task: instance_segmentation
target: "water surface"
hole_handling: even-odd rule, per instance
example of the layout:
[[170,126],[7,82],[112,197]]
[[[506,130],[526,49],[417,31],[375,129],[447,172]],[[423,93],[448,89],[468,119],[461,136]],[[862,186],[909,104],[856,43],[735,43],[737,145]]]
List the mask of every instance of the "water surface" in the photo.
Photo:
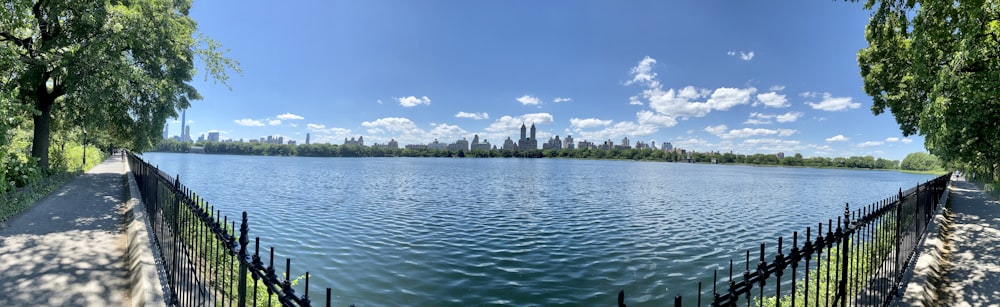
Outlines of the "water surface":
[[845,203],[866,205],[930,179],[934,176],[882,171],[707,165],[654,162],[536,159],[385,158],[310,158],[148,153],[143,158],[180,180],[231,218],[248,211],[252,236],[260,236],[264,247],[275,246],[278,255],[293,259],[293,276],[310,271],[313,300],[322,300],[322,288],[333,287],[335,304],[410,306],[487,305],[547,306],[556,305],[614,305],[618,290],[625,289],[630,306],[672,304],[674,294],[689,297],[697,292],[697,281],[711,282],[711,271],[763,242],[773,244],[779,235],[785,236],[843,214]]

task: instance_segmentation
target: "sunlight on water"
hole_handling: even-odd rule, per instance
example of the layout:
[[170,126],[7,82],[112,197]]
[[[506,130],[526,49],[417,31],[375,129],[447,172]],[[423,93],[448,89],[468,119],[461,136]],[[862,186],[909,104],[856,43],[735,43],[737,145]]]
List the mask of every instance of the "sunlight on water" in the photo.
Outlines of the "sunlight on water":
[[229,217],[248,211],[252,236],[260,236],[263,247],[274,246],[280,262],[286,257],[293,258],[293,276],[310,271],[313,301],[320,301],[323,287],[333,288],[335,304],[432,306],[497,304],[525,306],[572,305],[613,305],[620,289],[626,290],[628,303],[668,304],[675,295],[695,295],[698,281],[710,283],[713,269],[727,267],[732,256],[741,264],[744,251],[765,244],[843,214],[845,203],[867,205],[933,176],[879,171],[704,165],[644,162],[542,159],[346,158],[260,157],[149,153],[144,158],[171,175],[179,174],[181,181]]

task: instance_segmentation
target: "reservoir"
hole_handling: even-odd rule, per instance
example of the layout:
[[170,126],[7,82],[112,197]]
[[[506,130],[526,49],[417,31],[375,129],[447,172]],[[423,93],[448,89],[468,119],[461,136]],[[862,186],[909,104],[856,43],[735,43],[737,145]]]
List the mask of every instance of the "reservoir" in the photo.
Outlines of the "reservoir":
[[285,256],[292,259],[293,277],[310,271],[311,297],[318,304],[324,287],[331,287],[335,305],[436,306],[501,305],[534,306],[570,305],[591,306],[614,306],[619,290],[625,290],[628,306],[669,305],[675,295],[693,298],[700,280],[710,292],[712,269],[724,269],[719,277],[728,275],[728,261],[733,257],[741,274],[744,253],[763,242],[773,246],[779,236],[790,238],[791,233],[843,215],[845,202],[853,209],[865,206],[935,177],[889,171],[795,168],[597,160],[545,159],[404,158],[317,158],[148,153],[141,157],[188,186],[231,220],[248,211],[251,236],[261,236],[262,251],[274,245],[280,272]]

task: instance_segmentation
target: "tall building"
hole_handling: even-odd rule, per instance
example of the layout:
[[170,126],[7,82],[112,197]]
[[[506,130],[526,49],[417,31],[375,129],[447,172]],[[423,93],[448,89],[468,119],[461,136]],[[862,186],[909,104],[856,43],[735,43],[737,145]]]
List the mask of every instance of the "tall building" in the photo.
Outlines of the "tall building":
[[526,128],[523,123],[521,129],[521,137],[518,142],[518,146],[517,146],[519,150],[525,150],[538,149],[538,143],[536,137],[536,129],[533,123],[530,129],[530,139],[526,134]]
[[490,150],[491,146],[487,139],[480,143],[478,135],[474,135],[474,138],[472,143],[471,144],[471,149],[474,150],[478,149],[485,150]]
[[575,147],[573,141],[574,141],[571,135],[568,135],[564,141],[564,148],[569,149],[574,149]]
[[305,144],[308,145],[310,144],[310,135],[308,132],[306,136]]
[[208,141],[213,142],[219,142],[220,140],[220,133],[218,132],[209,132],[208,135]]
[[504,142],[503,146],[502,144],[502,149],[505,150],[518,150],[518,145],[514,143],[512,139],[509,136]]
[[180,138],[182,142],[193,142],[193,140],[190,135],[190,127],[191,126],[187,125],[186,118],[186,109],[182,111],[181,128],[181,134]]
[[164,126],[163,133],[163,138],[164,140],[169,138],[169,133],[168,135],[169,129],[169,124],[165,124]]

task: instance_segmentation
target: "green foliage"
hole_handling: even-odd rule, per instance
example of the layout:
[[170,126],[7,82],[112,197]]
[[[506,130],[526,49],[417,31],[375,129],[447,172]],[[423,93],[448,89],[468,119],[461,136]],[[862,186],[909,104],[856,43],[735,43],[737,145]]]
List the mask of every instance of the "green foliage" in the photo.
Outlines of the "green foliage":
[[[65,129],[89,128],[91,134],[102,136],[108,143],[140,150],[152,147],[168,117],[176,117],[178,110],[188,108],[191,100],[201,99],[199,93],[189,84],[195,73],[196,58],[205,64],[205,69],[215,80],[225,82],[229,69],[239,72],[238,63],[223,56],[225,52],[216,42],[196,32],[196,23],[190,17],[191,0],[167,1],[144,0],[123,2],[61,1],[7,1],[0,16],[0,67],[0,78],[4,86],[0,91],[0,119],[7,119],[9,109],[30,110],[33,133],[31,153],[44,168],[48,166],[50,134]],[[4,131],[9,124],[0,124],[0,134]]]
[[903,160],[901,164],[901,169],[915,171],[927,171],[938,170],[942,168],[942,165],[938,158],[930,154],[923,152],[915,152],[907,155]]
[[1000,105],[996,102],[1000,94],[1000,6],[995,1],[885,0],[867,0],[864,8],[873,10],[865,35],[869,46],[859,51],[858,59],[865,90],[873,99],[872,112],[877,115],[889,108],[904,135],[920,134],[925,136],[925,146],[930,153],[948,162],[959,161],[968,163],[968,169],[977,169],[995,180],[1000,160]]

